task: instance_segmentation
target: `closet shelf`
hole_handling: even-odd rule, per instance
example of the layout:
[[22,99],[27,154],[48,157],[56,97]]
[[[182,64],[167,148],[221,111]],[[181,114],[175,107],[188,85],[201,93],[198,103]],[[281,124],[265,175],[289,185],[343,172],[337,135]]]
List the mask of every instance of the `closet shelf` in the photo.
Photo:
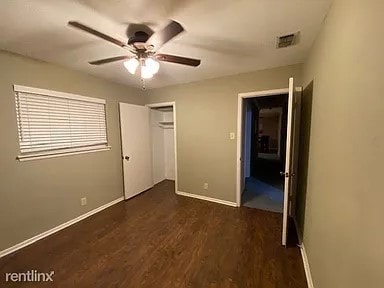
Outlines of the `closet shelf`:
[[173,129],[174,127],[174,122],[172,121],[159,121],[159,127],[165,129]]

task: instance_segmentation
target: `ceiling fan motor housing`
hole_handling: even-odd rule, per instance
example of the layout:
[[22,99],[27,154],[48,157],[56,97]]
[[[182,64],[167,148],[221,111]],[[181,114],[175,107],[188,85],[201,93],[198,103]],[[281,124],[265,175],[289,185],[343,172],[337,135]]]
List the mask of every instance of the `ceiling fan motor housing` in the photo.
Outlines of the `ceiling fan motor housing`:
[[137,31],[133,36],[129,37],[128,41],[128,45],[132,45],[136,43],[145,43],[149,38],[149,36],[146,32],[142,31]]

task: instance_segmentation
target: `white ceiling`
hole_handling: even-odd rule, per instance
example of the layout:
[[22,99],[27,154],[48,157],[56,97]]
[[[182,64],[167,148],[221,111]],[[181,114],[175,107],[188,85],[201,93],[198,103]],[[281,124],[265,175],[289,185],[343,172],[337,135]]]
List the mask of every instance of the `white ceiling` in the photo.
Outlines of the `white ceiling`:
[[[149,23],[153,30],[159,29],[167,23],[168,19],[173,19],[181,23],[187,31],[165,45],[160,52],[202,59],[202,64],[197,68],[187,67],[169,63],[161,63],[160,72],[147,82],[147,88],[153,88],[280,66],[300,63],[304,61],[327,13],[332,0],[107,0],[0,0],[0,49],[6,50],[46,61],[55,63],[124,84],[139,87],[141,84],[139,78],[130,74],[123,68],[122,62],[100,66],[90,66],[88,61],[121,55],[125,55],[126,51],[98,38],[66,26],[68,20],[76,20],[113,37],[127,41],[125,33],[128,23]],[[275,50],[275,36],[301,31],[300,42],[298,46]]]

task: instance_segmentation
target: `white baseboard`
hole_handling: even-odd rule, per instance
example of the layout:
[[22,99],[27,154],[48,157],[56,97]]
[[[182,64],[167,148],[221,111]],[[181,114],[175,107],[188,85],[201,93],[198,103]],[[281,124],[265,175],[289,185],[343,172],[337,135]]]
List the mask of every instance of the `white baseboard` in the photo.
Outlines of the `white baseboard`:
[[162,182],[163,181],[167,179],[165,178],[163,178],[159,180],[155,182],[156,181],[153,181],[153,185],[156,185]]
[[301,254],[304,267],[307,281],[308,288],[314,288],[309,264],[305,248],[303,242],[303,240],[301,236],[301,232],[298,225],[297,221],[295,217],[293,217],[294,223],[296,227],[297,236],[299,241],[299,246]]
[[156,185],[166,180],[175,181],[175,179],[173,178],[165,178],[167,177],[161,179],[161,180],[154,182],[154,185]]
[[204,196],[195,194],[187,193],[188,192],[177,191],[176,194],[183,196],[194,198],[207,201],[213,202],[229,206],[236,207],[238,206],[237,203],[223,200],[218,199]]
[[150,187],[146,188],[142,191],[139,192],[132,195],[126,196],[125,194],[123,198],[125,199],[123,200],[128,200],[137,196],[153,188],[155,184],[151,185]]
[[124,200],[124,196],[114,200],[97,208],[92,210],[73,219],[53,228],[28,239],[17,244],[4,250],[0,251],[0,258],[12,253],[29,245],[50,235],[55,233],[80,221],[103,210]]
[[301,253],[304,266],[307,282],[308,288],[314,288],[314,286],[312,278],[309,264],[305,248],[303,243],[301,243],[300,248]]

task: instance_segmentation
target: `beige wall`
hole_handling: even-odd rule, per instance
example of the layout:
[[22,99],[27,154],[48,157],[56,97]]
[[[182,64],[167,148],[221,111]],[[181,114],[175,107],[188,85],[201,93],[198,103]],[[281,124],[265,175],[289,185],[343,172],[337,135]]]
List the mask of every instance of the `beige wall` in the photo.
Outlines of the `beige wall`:
[[[148,91],[148,100],[152,103],[170,101],[176,101],[177,130],[178,176],[179,191],[202,195],[232,202],[236,202],[236,140],[229,140],[229,132],[236,132],[237,126],[237,103],[238,93],[272,89],[288,88],[288,78],[292,76],[296,77],[299,84],[301,79],[301,65],[290,66],[255,72],[162,88]],[[209,191],[204,190],[203,185],[206,181],[209,185]]]
[[[140,104],[144,104],[144,98],[140,90],[132,89],[81,73],[71,71],[61,67],[37,61],[24,57],[0,51],[0,65],[1,69],[0,84],[0,124],[1,138],[0,163],[0,251],[6,248],[76,217],[86,212],[109,202],[123,195],[121,159],[118,115],[118,101]],[[56,158],[23,162],[16,161],[15,157],[19,155],[14,96],[12,88],[12,84],[17,84],[78,94],[87,96],[103,98],[107,100],[107,119],[109,143],[112,147],[111,151],[93,153]],[[87,206],[80,206],[80,197],[87,197],[88,202]]]
[[313,89],[312,126],[310,133],[309,164],[307,184],[307,203],[304,230],[304,242],[308,255],[314,282],[316,288],[359,288],[364,287],[379,288],[384,286],[384,242],[383,209],[384,197],[383,174],[384,152],[384,99],[382,86],[384,71],[384,41],[382,37],[384,24],[384,2],[377,0],[335,0],[334,4],[304,69],[304,83],[308,85],[314,78]]

